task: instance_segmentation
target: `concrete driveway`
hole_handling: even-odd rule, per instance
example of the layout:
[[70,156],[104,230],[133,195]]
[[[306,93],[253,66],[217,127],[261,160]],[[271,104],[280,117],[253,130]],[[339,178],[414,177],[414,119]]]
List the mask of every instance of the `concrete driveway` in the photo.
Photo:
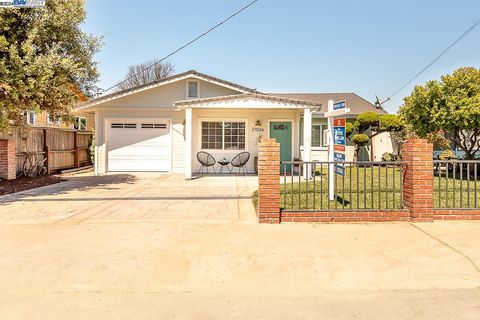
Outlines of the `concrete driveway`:
[[71,223],[105,221],[147,221],[171,219],[179,220],[200,220],[204,222],[231,222],[235,221],[254,222],[256,218],[251,199],[253,191],[257,189],[257,176],[205,176],[186,182],[183,175],[176,175],[149,173],[139,173],[137,174],[112,174],[101,176],[87,174],[68,177],[69,181],[59,184],[0,198],[0,203],[4,203],[0,217],[0,222],[7,223]]
[[256,184],[256,177],[211,177],[185,182],[180,176],[142,174],[74,177],[70,182],[5,199],[0,208],[0,319],[352,319],[477,319],[480,312],[480,222],[449,222],[415,225],[406,223],[317,225],[307,224],[258,225],[256,221],[249,197]]

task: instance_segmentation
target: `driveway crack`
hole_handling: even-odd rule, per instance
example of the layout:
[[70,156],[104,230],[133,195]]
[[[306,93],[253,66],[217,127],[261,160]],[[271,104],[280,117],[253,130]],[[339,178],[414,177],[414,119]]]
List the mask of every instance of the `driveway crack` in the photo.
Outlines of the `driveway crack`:
[[480,274],[480,269],[472,259],[467,255],[458,249],[450,245],[444,241],[414,224],[410,222],[409,223],[410,225],[424,234],[440,243],[444,246],[452,250],[458,254],[462,256],[474,267],[478,274],[479,272]]

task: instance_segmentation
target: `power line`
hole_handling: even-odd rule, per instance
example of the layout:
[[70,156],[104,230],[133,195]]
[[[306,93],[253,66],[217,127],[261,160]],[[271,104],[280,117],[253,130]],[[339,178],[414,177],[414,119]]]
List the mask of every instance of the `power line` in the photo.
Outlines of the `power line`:
[[103,93],[105,93],[118,86],[124,83],[134,77],[148,70],[156,65],[160,63],[177,53],[205,36],[211,32],[224,24],[238,15],[242,12],[250,7],[254,4],[260,0],[254,0],[234,13],[206,31],[187,43],[177,49],[166,56],[157,61],[151,65],[134,74],[120,82],[106,89]]
[[443,51],[427,65],[422,69],[413,77],[403,85],[385,100],[385,102],[389,100],[394,96],[396,95],[406,87],[413,81],[422,74],[436,62],[461,40],[472,31],[479,25],[480,25],[480,20],[478,20],[459,37],[453,42]]

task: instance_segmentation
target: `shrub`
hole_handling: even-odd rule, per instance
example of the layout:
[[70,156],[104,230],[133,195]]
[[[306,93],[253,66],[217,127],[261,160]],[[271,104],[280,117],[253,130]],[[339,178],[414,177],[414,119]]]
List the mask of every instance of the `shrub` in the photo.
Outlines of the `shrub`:
[[351,139],[353,143],[355,143],[357,146],[362,147],[367,145],[370,139],[368,135],[364,134],[354,134]]
[[355,122],[355,128],[359,131],[364,131],[369,128],[373,126],[377,126],[379,121],[379,114],[375,112],[371,111],[369,112],[365,112],[357,116],[357,118]]
[[393,153],[385,152],[382,156],[382,161],[390,162],[399,161],[401,160],[401,156]]
[[93,135],[89,142],[89,149],[90,163],[92,166],[95,162],[95,136]]
[[439,158],[441,160],[448,160],[455,159],[457,158],[455,153],[451,150],[445,150],[440,153]]
[[382,131],[399,131],[403,129],[404,125],[399,117],[395,115],[390,114],[387,114],[379,116],[379,130]]

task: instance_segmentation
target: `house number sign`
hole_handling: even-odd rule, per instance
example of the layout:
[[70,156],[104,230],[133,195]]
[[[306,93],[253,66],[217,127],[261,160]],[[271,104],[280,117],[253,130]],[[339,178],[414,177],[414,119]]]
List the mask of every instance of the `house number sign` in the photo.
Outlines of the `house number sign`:
[[264,132],[264,128],[262,127],[253,127],[252,130],[252,132],[257,132],[262,133]]

